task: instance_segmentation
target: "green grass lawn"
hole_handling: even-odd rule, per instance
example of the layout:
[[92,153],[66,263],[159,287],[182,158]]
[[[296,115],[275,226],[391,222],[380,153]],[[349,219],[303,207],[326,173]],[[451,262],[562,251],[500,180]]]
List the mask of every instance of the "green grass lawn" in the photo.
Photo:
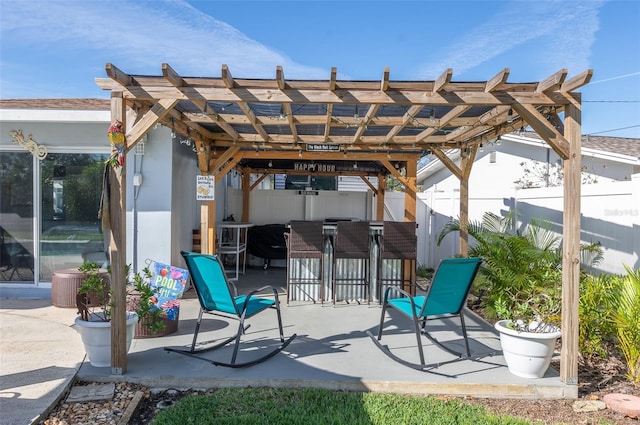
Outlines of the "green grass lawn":
[[227,388],[213,391],[206,394],[194,394],[181,399],[173,406],[158,413],[151,423],[155,425],[224,424],[234,425],[249,424],[342,424],[346,425],[371,424],[409,424],[432,425],[447,424],[456,425],[471,424],[475,425],[492,424],[530,424],[529,421],[490,414],[481,406],[465,404],[461,399],[443,400],[432,397],[391,394],[339,392],[319,389],[306,389],[298,390],[263,388]]

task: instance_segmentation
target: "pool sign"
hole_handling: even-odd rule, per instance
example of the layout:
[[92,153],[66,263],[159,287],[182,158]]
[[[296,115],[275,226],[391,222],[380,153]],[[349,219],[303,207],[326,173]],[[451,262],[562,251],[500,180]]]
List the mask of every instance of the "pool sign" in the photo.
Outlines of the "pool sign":
[[215,198],[215,177],[207,175],[207,176],[200,175],[196,176],[197,182],[196,180],[197,200],[200,201],[213,201]]

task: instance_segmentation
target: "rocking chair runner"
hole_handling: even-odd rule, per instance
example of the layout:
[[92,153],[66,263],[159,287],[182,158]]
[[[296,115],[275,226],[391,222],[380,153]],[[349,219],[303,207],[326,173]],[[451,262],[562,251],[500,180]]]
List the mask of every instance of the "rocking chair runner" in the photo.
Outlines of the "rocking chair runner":
[[[295,333],[285,341],[282,324],[279,299],[276,289],[268,285],[255,290],[246,295],[236,296],[231,293],[230,284],[225,275],[223,266],[217,256],[183,251],[181,253],[185,260],[192,278],[193,285],[201,306],[190,350],[165,347],[165,350],[187,355],[210,362],[217,366],[223,366],[237,368],[245,367],[257,364],[270,358],[285,348],[296,337]],[[275,349],[260,357],[246,362],[236,362],[241,338],[250,325],[245,326],[244,321],[270,308],[276,309],[279,331],[280,345]],[[217,344],[196,350],[196,344],[203,313],[215,314],[225,317],[235,318],[239,320],[238,330],[236,334]],[[199,355],[225,346],[235,340],[230,363],[210,360]],[[271,289],[273,293],[273,299],[255,295],[265,289]]]
[[[368,331],[366,332],[381,350],[395,361],[418,370],[425,370],[435,368],[443,364],[468,359],[478,359],[494,353],[489,353],[472,357],[470,350],[464,318],[462,311],[464,307],[474,279],[482,262],[482,258],[451,258],[443,259],[434,274],[432,282],[424,296],[413,296],[407,292],[397,287],[388,287],[385,292],[377,338]],[[404,316],[412,320],[418,348],[420,363],[413,363],[400,358],[391,352],[389,348],[381,343],[386,308],[392,308],[400,312]],[[444,345],[428,333],[426,322],[432,319],[439,319],[444,317],[459,317],[461,325],[461,330],[465,345],[465,353],[457,352]],[[444,350],[458,357],[454,360],[429,364],[425,363],[421,337],[421,333]],[[399,298],[389,297],[393,290],[403,296]]]

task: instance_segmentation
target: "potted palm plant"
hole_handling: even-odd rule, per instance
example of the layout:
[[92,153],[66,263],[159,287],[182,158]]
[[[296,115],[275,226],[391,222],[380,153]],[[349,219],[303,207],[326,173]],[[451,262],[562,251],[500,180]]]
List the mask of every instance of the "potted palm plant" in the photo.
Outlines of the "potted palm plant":
[[[541,222],[533,220],[525,226],[523,232],[511,232],[515,224],[513,216],[500,217],[492,213],[485,213],[481,222],[471,222],[468,227],[468,232],[475,240],[469,250],[469,255],[484,258],[474,290],[481,293],[479,301],[485,318],[496,321],[494,326],[499,333],[505,361],[511,373],[520,377],[537,378],[544,376],[549,366],[557,341],[560,337],[562,261],[560,238]],[[584,245],[581,250],[594,253],[590,256],[582,255],[595,263],[601,256],[596,245]],[[438,237],[439,244],[447,234],[459,230],[459,223],[453,222],[446,225]]]
[[499,334],[504,358],[510,372],[517,376],[528,378],[540,378],[546,373],[553,355],[557,340],[561,337],[560,325],[561,301],[560,289],[561,275],[559,268],[545,271],[547,279],[537,280],[533,279],[529,280],[529,287],[524,290],[513,291],[507,290],[505,294],[512,297],[507,301],[501,299],[495,306],[497,318],[501,318],[494,325]]
[[[77,294],[76,302],[78,309],[78,316],[75,320],[76,328],[81,335],[87,356],[92,366],[99,367],[108,367],[111,363],[111,318],[112,306],[110,286],[108,281],[100,271],[99,266],[94,262],[86,262],[77,269],[85,275]],[[128,278],[128,292],[133,291],[140,294],[134,304],[129,304],[132,310],[126,312],[126,338],[127,352],[129,349],[134,335],[135,327],[139,320],[143,320],[151,327],[159,327],[163,325],[159,317],[160,312],[151,308],[153,296],[143,278],[137,273],[131,278],[129,265],[125,273]]]

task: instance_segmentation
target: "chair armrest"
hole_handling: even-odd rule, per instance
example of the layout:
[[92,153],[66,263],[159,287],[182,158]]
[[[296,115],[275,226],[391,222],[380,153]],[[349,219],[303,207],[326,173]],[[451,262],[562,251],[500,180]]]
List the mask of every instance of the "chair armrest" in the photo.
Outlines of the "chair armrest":
[[253,296],[260,292],[270,288],[273,293],[275,302],[278,307],[279,305],[279,301],[278,294],[276,288],[271,285],[266,285],[262,287],[251,291],[247,294],[245,300],[243,304],[242,313],[243,314],[246,309],[247,305],[251,298]]
[[404,290],[397,287],[391,286],[390,286],[386,288],[384,296],[384,302],[388,301],[390,291],[394,291],[400,293],[400,294],[413,300],[413,296],[411,294]]
[[253,290],[247,294],[247,300],[257,293],[270,289],[273,293],[276,300],[278,299],[278,294],[276,288],[271,285],[266,285],[262,287],[254,290]]
[[234,281],[231,281],[227,280],[227,283],[231,285],[233,289],[233,296],[236,297],[238,296],[238,291],[237,286]]

